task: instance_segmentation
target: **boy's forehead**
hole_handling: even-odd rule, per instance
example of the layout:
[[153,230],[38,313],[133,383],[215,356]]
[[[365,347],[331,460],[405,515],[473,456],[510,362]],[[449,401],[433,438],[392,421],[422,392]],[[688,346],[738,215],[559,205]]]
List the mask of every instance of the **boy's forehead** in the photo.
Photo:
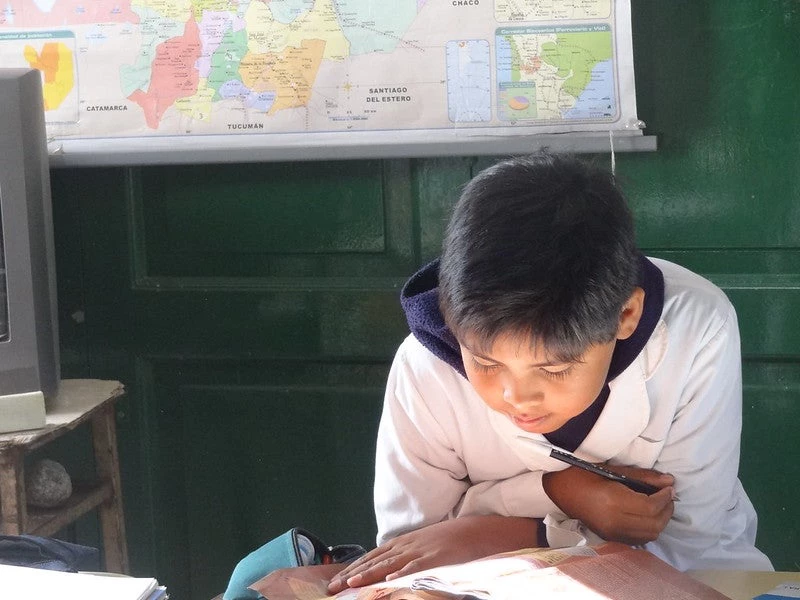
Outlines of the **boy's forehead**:
[[557,359],[563,359],[560,352],[555,349],[547,347],[541,340],[528,331],[522,332],[517,331],[501,333],[489,338],[466,332],[458,342],[472,353],[487,356],[502,355],[528,358],[536,362],[551,362]]

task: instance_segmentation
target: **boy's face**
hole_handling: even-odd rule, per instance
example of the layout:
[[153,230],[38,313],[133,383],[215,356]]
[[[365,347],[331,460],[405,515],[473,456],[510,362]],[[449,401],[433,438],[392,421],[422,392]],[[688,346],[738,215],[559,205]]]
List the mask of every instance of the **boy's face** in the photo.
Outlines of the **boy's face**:
[[[527,432],[542,434],[553,432],[589,407],[597,397],[604,386],[616,341],[593,345],[575,362],[566,363],[550,360],[543,348],[533,347],[527,337],[500,336],[486,353],[473,350],[468,337],[460,342],[462,358],[468,379],[476,391],[490,408],[506,415],[521,429]],[[637,327],[642,312],[644,292],[638,287],[622,309],[616,339],[627,339]]]
[[577,362],[567,363],[554,362],[548,359],[543,351],[532,348],[526,340],[521,342],[516,338],[500,337],[487,353],[477,353],[469,349],[469,339],[461,344],[461,352],[467,376],[473,387],[489,407],[508,416],[518,428],[530,433],[546,434],[555,431],[592,404],[604,386],[614,348],[615,341],[590,347]]

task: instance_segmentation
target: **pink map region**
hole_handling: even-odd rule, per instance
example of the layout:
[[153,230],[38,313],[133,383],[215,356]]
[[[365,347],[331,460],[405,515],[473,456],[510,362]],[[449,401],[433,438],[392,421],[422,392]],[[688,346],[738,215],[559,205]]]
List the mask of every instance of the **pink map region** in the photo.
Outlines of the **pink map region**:
[[156,130],[166,110],[179,98],[193,95],[197,90],[199,82],[199,74],[194,66],[201,53],[201,44],[198,25],[192,17],[187,22],[183,36],[170,39],[158,45],[152,67],[150,83],[147,91],[137,90],[129,96],[130,100],[140,105],[144,112],[147,126]]
[[49,11],[41,10],[33,0],[6,0],[0,4],[0,26],[19,27],[19,28],[32,27],[66,26],[70,25],[104,23],[127,22],[136,24],[140,22],[138,15],[130,9],[131,0],[121,0],[117,2],[87,2],[83,0],[59,0],[54,3]]

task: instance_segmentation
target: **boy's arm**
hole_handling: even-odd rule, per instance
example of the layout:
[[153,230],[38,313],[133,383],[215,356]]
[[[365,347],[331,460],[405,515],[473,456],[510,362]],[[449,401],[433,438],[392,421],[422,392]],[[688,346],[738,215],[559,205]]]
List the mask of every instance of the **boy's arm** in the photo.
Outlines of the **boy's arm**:
[[542,480],[545,471],[527,471],[505,479],[481,482],[470,486],[465,493],[455,511],[456,516],[480,514],[496,514],[508,516],[522,516],[536,518],[542,518],[550,513],[559,511],[558,507],[544,491]]
[[441,521],[449,517],[469,485],[465,466],[443,428],[448,425],[441,415],[434,415],[417,388],[406,362],[404,346],[400,347],[388,377],[382,415],[379,427],[376,448],[374,499],[379,544],[402,533]]
[[333,578],[327,591],[336,593],[347,587],[357,587],[395,578],[433,567],[466,562],[497,553],[531,547],[530,540],[535,540],[542,525],[540,521],[521,517],[507,517],[495,515],[474,515],[448,520],[415,530],[392,539],[348,565]]
[[570,517],[579,520],[594,533],[606,540],[635,545],[640,545],[654,540],[661,534],[673,513],[673,477],[653,470],[631,467],[609,466],[608,468],[629,477],[660,488],[659,492],[649,496],[631,490],[622,484],[576,467],[570,467],[564,470],[547,473],[543,478],[544,489],[564,513]]
[[[661,536],[646,547],[680,569],[699,568],[698,562],[709,549],[713,553],[726,543],[745,548],[750,545],[748,568],[754,568],[755,513],[738,480],[742,418],[742,394],[740,337],[734,308],[730,305],[726,320],[694,356],[689,376],[681,393],[682,401],[676,413],[655,467],[675,476],[677,493],[680,498],[674,514]],[[733,555],[727,555],[728,568],[734,568]],[[765,558],[763,568],[771,568]]]

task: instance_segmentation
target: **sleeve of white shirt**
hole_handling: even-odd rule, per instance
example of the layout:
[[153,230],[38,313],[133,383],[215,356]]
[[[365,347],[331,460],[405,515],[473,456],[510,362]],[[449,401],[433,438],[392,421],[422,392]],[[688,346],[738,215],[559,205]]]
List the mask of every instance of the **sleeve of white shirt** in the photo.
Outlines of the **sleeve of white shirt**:
[[377,438],[374,495],[375,511],[378,528],[377,545],[402,533],[441,521],[449,517],[469,485],[465,466],[450,442],[443,426],[423,399],[413,380],[401,346],[392,365],[387,383],[383,410]]
[[544,490],[542,482],[543,471],[527,471],[513,477],[497,481],[488,481],[473,485],[468,489],[457,508],[456,514],[460,516],[474,514],[497,514],[503,516],[538,518],[543,518],[550,513],[559,512],[558,508],[547,495]]
[[742,496],[738,476],[742,414],[742,391],[740,341],[735,311],[730,305],[726,319],[716,331],[711,331],[695,355],[681,395],[681,399],[663,448],[653,468],[674,475],[676,491],[679,498],[672,518],[657,540],[646,545],[648,549],[680,569],[696,568],[704,552],[724,544],[730,511],[735,511]]

